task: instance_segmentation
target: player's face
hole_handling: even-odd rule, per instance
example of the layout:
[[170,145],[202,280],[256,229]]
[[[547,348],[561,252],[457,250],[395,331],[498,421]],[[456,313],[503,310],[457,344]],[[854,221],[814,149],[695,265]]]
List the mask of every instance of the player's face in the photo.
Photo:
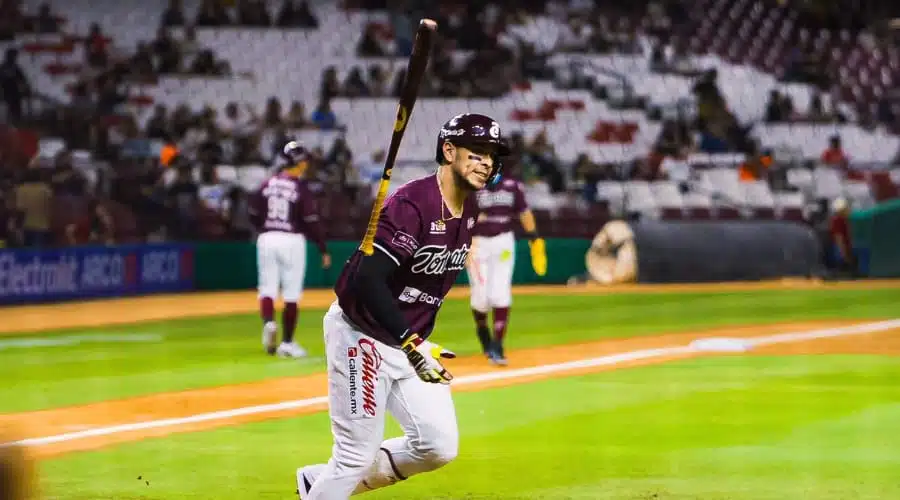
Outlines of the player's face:
[[491,145],[474,145],[465,147],[454,147],[455,151],[452,168],[457,177],[460,179],[473,190],[478,190],[485,187],[493,169],[496,147]]

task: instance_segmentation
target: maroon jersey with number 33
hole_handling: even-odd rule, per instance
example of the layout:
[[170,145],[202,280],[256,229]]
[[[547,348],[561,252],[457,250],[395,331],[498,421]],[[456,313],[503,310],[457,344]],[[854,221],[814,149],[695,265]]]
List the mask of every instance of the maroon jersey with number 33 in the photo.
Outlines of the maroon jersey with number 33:
[[307,238],[318,246],[321,252],[325,249],[318,206],[314,197],[305,180],[288,175],[284,173],[280,173],[266,180],[252,198],[250,205],[250,211],[259,232],[267,232],[271,231],[304,234]]

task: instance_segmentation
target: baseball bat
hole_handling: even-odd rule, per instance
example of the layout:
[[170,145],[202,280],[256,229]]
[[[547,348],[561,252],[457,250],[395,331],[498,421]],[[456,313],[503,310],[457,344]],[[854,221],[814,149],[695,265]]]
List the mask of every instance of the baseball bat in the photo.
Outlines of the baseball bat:
[[360,247],[364,255],[372,255],[374,248],[373,244],[381,212],[389,187],[394,163],[411,114],[417,98],[418,92],[427,64],[437,23],[430,19],[422,19],[416,32],[413,49],[408,62],[404,84],[400,95],[398,109],[379,187],[372,209],[366,232]]

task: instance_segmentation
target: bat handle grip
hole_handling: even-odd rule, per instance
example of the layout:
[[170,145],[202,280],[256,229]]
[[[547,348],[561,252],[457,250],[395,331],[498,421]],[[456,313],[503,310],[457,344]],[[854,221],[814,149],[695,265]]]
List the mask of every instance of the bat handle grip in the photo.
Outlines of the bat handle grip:
[[389,183],[386,179],[381,179],[375,201],[374,201],[366,232],[360,248],[364,255],[369,256],[373,254],[374,250],[374,241],[382,208],[387,195]]

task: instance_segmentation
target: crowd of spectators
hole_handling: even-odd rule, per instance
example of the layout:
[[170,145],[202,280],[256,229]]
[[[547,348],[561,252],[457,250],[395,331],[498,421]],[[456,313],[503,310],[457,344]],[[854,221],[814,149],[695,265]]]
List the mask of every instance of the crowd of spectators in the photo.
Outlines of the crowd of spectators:
[[[390,2],[386,23],[368,23],[356,49],[359,56],[373,59],[370,65],[348,68],[328,67],[322,75],[319,97],[311,113],[301,101],[282,103],[273,97],[259,116],[251,106],[236,102],[194,113],[186,105],[171,109],[156,104],[144,128],[122,105],[130,95],[129,88],[168,74],[236,77],[227,64],[196,42],[196,27],[232,26],[317,28],[319,22],[306,2],[286,0],[277,11],[268,12],[265,1],[243,0],[230,7],[220,0],[204,0],[195,14],[187,13],[179,0],[172,0],[162,15],[155,39],[144,41],[131,48],[117,46],[96,23],[86,35],[68,34],[68,39],[85,46],[85,59],[69,103],[59,108],[51,134],[65,138],[68,149],[54,158],[35,161],[17,177],[4,179],[0,239],[11,245],[45,245],[54,233],[55,245],[89,241],[105,243],[133,237],[141,239],[194,238],[201,227],[215,228],[201,237],[245,238],[253,232],[246,217],[244,191],[217,178],[215,165],[271,164],[290,131],[306,129],[339,130],[346,126],[331,108],[332,98],[397,96],[404,75],[374,58],[407,55],[412,48],[414,22],[428,5],[416,1]],[[544,182],[554,194],[578,188],[584,200],[593,200],[597,180],[685,180],[691,171],[684,159],[693,152],[743,151],[748,159],[740,168],[741,180],[769,179],[777,164],[772,151],[762,151],[749,137],[747,125],[736,120],[718,86],[716,72],[694,68],[675,27],[686,21],[687,7],[678,0],[626,3],[596,11],[591,0],[514,5],[501,1],[478,4],[442,5],[438,12],[429,12],[443,26],[420,95],[447,97],[498,97],[533,78],[548,77],[547,58],[557,52],[644,53],[643,41],[650,40],[650,68],[694,78],[697,118],[664,120],[659,137],[648,156],[623,163],[596,163],[583,153],[571,165],[561,161],[544,132],[528,140],[519,134],[511,137],[513,156],[508,162],[527,183]],[[351,146],[340,138],[330,150],[314,150],[309,174],[320,190],[335,189],[359,205],[368,201],[365,171],[383,163],[383,150],[368,158],[355,156]],[[816,94],[803,112],[788,97],[773,91],[764,111],[766,122],[796,121],[829,122],[847,119]],[[33,92],[16,60],[17,52],[9,51],[0,70],[0,85],[12,121],[21,113],[15,102]],[[12,15],[0,21],[0,34],[26,30],[47,33],[64,31],[64,24],[45,4],[34,16]],[[86,199],[82,218],[53,229],[48,201],[62,197]],[[90,149],[95,158],[116,165],[90,180],[71,165],[73,149]],[[161,164],[144,160],[139,150],[149,139],[163,140],[168,155]],[[818,75],[814,59],[789,60],[788,77]],[[822,155],[821,162],[842,166],[848,162],[837,137]],[[116,206],[128,206],[135,216],[132,224],[115,224]],[[539,11],[553,17],[556,36],[545,37],[547,27]],[[202,222],[210,216],[218,221],[211,226]],[[18,28],[10,29],[12,18],[20,19]]]

